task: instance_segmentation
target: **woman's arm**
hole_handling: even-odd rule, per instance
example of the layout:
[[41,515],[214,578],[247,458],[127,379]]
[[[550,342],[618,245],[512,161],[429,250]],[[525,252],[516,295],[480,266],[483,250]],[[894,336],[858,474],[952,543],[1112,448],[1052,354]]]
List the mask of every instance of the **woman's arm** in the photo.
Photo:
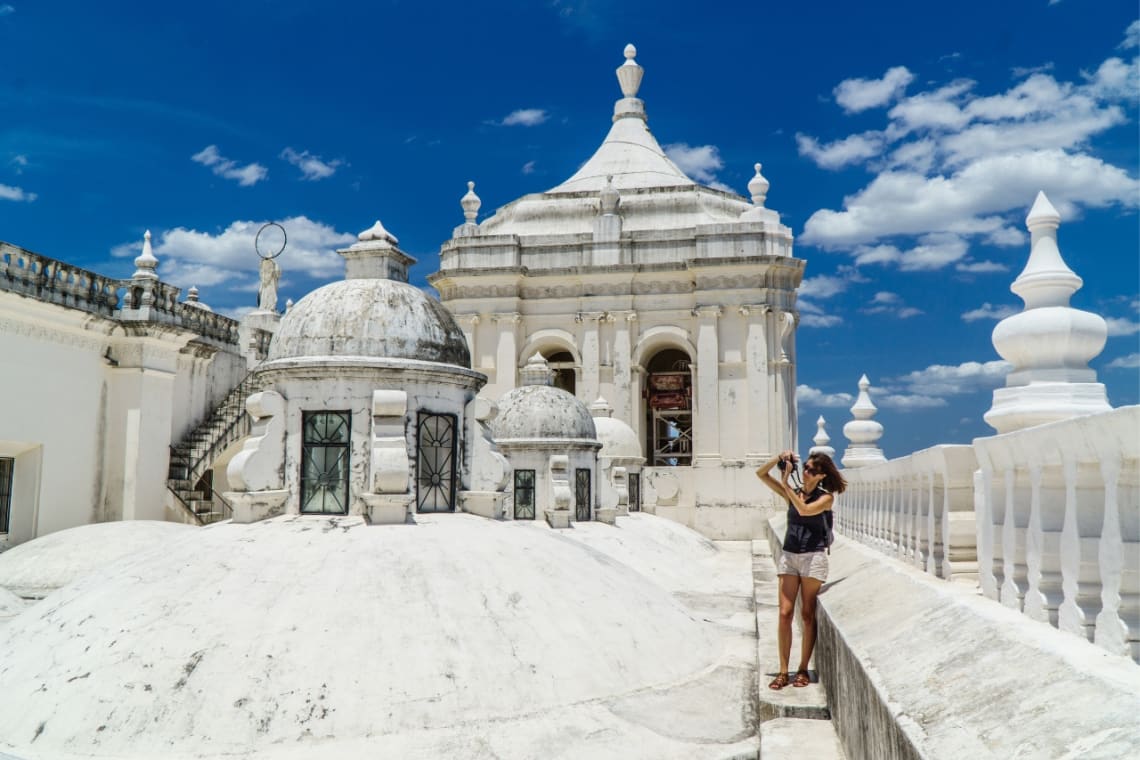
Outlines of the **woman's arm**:
[[818,499],[809,503],[804,501],[803,495],[792,491],[788,497],[796,511],[802,516],[811,516],[820,514],[831,509],[834,501],[832,494],[826,493]]
[[[793,490],[785,483],[778,481],[770,475],[771,469],[777,465],[781,458],[791,452],[783,452],[764,463],[756,470],[756,474],[764,484],[783,498],[789,498],[789,494]],[[783,474],[787,478],[786,469]]]

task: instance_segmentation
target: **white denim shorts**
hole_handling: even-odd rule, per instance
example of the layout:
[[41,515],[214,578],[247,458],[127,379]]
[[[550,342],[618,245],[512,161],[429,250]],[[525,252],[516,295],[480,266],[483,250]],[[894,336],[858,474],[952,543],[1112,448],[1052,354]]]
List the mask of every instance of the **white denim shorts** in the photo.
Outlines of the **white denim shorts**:
[[826,551],[818,551],[798,554],[789,552],[781,552],[777,565],[777,575],[793,575],[803,577],[809,577],[823,582],[827,580],[829,569],[829,559]]

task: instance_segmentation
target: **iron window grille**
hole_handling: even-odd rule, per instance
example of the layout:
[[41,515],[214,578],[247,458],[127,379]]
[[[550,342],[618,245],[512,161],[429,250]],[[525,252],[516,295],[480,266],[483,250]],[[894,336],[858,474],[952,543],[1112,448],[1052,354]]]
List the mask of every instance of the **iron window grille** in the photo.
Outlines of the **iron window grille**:
[[628,487],[629,511],[641,511],[641,494],[640,473],[630,473],[628,476]]
[[0,534],[9,532],[14,464],[15,459],[0,457]]
[[535,519],[536,514],[535,503],[535,470],[515,470],[514,475],[514,519]]
[[455,415],[430,413],[421,411],[418,415],[417,428],[417,512],[435,512],[454,511],[456,491],[456,434],[457,421]]
[[349,486],[351,413],[347,411],[327,412],[303,412],[303,435],[301,473],[301,512],[317,514],[347,514]]
[[575,472],[575,520],[580,521],[589,521],[591,518],[591,471],[588,469],[577,469]]

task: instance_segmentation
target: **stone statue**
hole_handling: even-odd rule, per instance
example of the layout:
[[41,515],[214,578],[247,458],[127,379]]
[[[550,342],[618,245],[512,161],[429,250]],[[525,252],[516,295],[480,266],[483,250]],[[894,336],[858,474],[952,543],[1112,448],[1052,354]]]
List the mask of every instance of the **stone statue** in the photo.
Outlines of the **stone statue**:
[[259,292],[258,309],[264,311],[276,312],[277,296],[277,287],[280,276],[280,267],[273,258],[262,258],[259,269]]

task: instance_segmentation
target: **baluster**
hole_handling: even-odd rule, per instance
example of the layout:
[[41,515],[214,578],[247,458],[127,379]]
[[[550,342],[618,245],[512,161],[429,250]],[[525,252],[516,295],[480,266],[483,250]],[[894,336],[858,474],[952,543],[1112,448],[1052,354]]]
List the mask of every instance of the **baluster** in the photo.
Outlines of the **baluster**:
[[1100,469],[1104,484],[1104,516],[1098,550],[1098,563],[1100,574],[1102,609],[1096,616],[1094,642],[1099,646],[1115,654],[1132,655],[1130,644],[1136,637],[1136,630],[1129,631],[1127,626],[1120,616],[1124,542],[1121,533],[1118,502],[1118,483],[1121,466],[1119,451],[1103,454],[1100,463]]
[[992,599],[998,599],[999,579],[994,575],[997,564],[994,548],[994,527],[996,520],[993,490],[993,473],[988,463],[975,473],[975,507],[978,553],[979,580],[984,595]]
[[1049,622],[1049,608],[1048,601],[1041,590],[1042,576],[1042,561],[1044,550],[1044,532],[1042,528],[1041,509],[1041,488],[1043,475],[1042,466],[1038,461],[1030,465],[1029,471],[1031,488],[1029,517],[1026,530],[1025,549],[1027,573],[1027,587],[1024,600],[1024,611],[1027,616],[1041,622]]
[[1011,465],[1004,471],[1005,499],[1002,528],[1002,542],[1003,578],[1000,600],[1004,606],[1020,610],[1024,586],[1020,585],[1017,564],[1018,545],[1017,547],[1016,467]]
[[1088,617],[1081,604],[1085,595],[1081,586],[1081,540],[1079,522],[1079,505],[1077,499],[1077,464],[1074,457],[1067,452],[1063,454],[1063,476],[1065,487],[1065,511],[1061,542],[1061,561],[1063,600],[1057,617],[1060,629],[1091,639]]

